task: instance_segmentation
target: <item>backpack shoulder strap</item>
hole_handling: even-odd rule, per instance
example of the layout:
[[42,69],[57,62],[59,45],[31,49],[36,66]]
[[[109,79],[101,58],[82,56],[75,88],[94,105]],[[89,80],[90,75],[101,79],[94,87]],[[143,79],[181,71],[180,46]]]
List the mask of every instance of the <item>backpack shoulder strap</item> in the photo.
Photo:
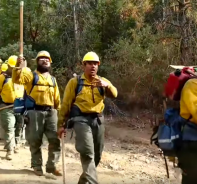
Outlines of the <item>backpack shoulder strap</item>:
[[33,72],[33,81],[32,85],[33,83],[32,87],[34,87],[37,83],[39,79],[39,77],[37,73],[35,72]]
[[5,83],[6,84],[10,78],[11,77],[5,77],[5,79],[3,83],[3,87]]
[[11,77],[5,74],[3,74],[5,78],[2,86],[3,88],[4,84],[6,84]]
[[[83,87],[84,80],[82,78],[81,80],[81,75],[78,75],[77,78],[77,86],[75,92],[76,96],[79,94]],[[99,92],[101,96],[104,96],[104,88],[102,87],[98,87]],[[99,78],[101,79],[100,75]]]
[[82,78],[81,80],[81,75],[77,75],[77,86],[75,90],[75,94],[77,94],[74,96],[77,96],[82,89],[83,87],[84,80]]
[[32,91],[34,87],[37,83],[39,79],[39,77],[37,73],[35,72],[33,72],[33,78],[32,87],[29,93],[29,96]]

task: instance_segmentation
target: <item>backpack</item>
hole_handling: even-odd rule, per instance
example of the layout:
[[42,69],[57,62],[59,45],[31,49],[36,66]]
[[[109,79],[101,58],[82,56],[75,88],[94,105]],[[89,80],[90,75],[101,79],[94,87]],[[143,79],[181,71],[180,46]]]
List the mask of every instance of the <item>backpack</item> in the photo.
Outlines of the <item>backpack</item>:
[[166,83],[165,82],[164,89],[164,94],[166,97],[172,99],[170,100],[178,101],[180,100],[181,92],[184,85],[187,81],[193,78],[195,78],[197,77],[194,72],[195,72],[195,68],[193,67],[184,67],[181,69],[176,69],[174,72],[170,73]]
[[[76,98],[76,97],[81,91],[84,85],[85,86],[90,86],[92,85],[88,85],[84,84],[84,79],[81,78],[81,75],[78,75],[77,78],[77,85],[75,89],[75,100]],[[72,129],[74,125],[74,121],[73,123],[72,118],[69,118],[69,119],[65,125],[67,126],[64,128],[68,129]],[[98,90],[101,96],[104,96],[104,91],[103,87],[99,87],[101,86],[97,87]],[[101,78],[100,75],[99,78]],[[73,103],[75,101],[74,99]],[[72,138],[72,135],[71,136]]]
[[[35,104],[35,101],[30,95],[35,85],[40,86],[45,86],[47,85],[38,84],[37,83],[39,79],[39,77],[37,73],[35,72],[33,72],[33,78],[32,87],[28,96],[25,90],[23,98],[16,98],[14,102],[14,109],[13,107],[14,113],[20,114],[24,114],[25,111],[30,108],[34,108]],[[51,86],[52,85],[48,85],[49,87],[54,87],[56,86],[55,79],[52,75],[51,77],[51,81],[52,79],[53,85]]]
[[165,111],[163,123],[161,123],[156,127],[155,128],[153,133],[151,137],[151,144],[154,143],[157,147],[161,149],[164,155],[165,156],[176,157],[178,151],[181,146],[182,140],[182,131],[184,126],[191,117],[187,120],[183,118],[179,115],[179,109],[171,108],[169,108]]

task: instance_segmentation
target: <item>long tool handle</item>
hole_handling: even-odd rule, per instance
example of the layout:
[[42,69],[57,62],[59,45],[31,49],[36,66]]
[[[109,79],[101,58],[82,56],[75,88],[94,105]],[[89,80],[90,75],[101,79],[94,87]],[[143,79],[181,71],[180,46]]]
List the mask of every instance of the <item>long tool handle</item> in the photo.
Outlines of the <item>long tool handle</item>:
[[23,9],[24,3],[22,0],[20,3],[20,43],[19,47],[20,51],[19,49],[20,56],[24,57],[23,56]]
[[169,178],[169,172],[167,160],[165,156],[164,155],[165,167],[166,165],[167,178]]
[[163,102],[163,112],[164,114],[167,108],[166,99],[164,97]]
[[[24,12],[23,9],[24,5],[24,1],[20,1],[20,39],[19,52],[21,57],[23,57],[23,20],[24,22],[23,17]],[[26,67],[27,65],[26,61],[22,61],[24,62],[20,65],[23,65],[20,67]]]
[[15,105],[6,105],[8,106],[2,107],[1,106],[0,111],[5,109],[13,107]]
[[[22,57],[23,57],[23,13],[24,1],[20,1],[20,37],[19,52],[19,56]],[[14,83],[14,87],[15,91],[24,91],[24,87],[25,86],[21,85]],[[26,67],[27,65],[26,61],[22,62],[20,67]]]
[[61,136],[62,150],[62,163],[63,177],[63,184],[66,184],[65,175],[65,151],[64,147],[65,149],[64,144],[64,134],[63,132]]
[[[167,174],[167,178],[169,178],[169,170],[167,160],[165,156],[166,155],[162,155],[164,156],[165,165]],[[164,114],[167,108],[166,99],[163,99],[163,102]]]

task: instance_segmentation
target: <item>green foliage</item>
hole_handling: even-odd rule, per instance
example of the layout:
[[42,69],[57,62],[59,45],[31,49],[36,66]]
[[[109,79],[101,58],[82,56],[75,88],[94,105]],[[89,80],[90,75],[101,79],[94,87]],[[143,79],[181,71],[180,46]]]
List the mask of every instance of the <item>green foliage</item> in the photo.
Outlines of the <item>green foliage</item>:
[[[17,55],[18,57],[19,53],[19,43],[15,43],[13,44],[9,44],[5,47],[0,48],[0,58],[4,61],[8,59],[11,55]],[[32,46],[30,45],[24,45],[24,48],[23,49],[25,54],[24,57],[26,58],[28,65],[31,69],[35,69],[35,61],[31,60],[36,57],[36,52],[32,50]]]
[[118,90],[124,100],[128,102],[128,106],[131,106],[137,102],[143,104],[143,107],[154,107],[154,97],[156,100],[162,95],[163,85],[169,72],[167,69],[169,63],[169,59],[168,55],[176,54],[173,48],[166,50],[164,45],[160,42],[159,42],[161,35],[157,34],[153,34],[151,27],[148,26],[143,28],[139,31],[135,30],[132,31],[133,38],[133,42],[129,43],[126,39],[121,39],[111,47],[104,61],[104,65],[102,66],[108,67],[104,71],[105,75],[107,75],[109,79],[114,80],[115,85],[118,87]]
[[[169,73],[168,64],[180,64],[183,60],[185,64],[192,65],[196,64],[197,56],[196,52],[197,46],[196,42],[197,38],[196,29],[197,24],[196,20],[197,14],[197,9],[193,2],[190,7],[184,7],[185,13],[183,15],[181,9],[177,1],[143,0],[144,1],[110,0],[85,0],[81,1],[77,0],[70,1],[58,0],[43,1],[37,0],[25,0],[24,5],[24,54],[28,61],[30,67],[35,68],[35,62],[31,59],[35,58],[37,52],[41,50],[46,50],[50,52],[53,62],[53,74],[57,77],[60,90],[62,94],[65,86],[74,73],[80,74],[82,72],[81,61],[86,52],[91,51],[97,52],[101,61],[101,65],[99,69],[99,74],[104,76],[109,79],[118,87],[119,93],[119,97],[129,104],[141,103],[145,106],[153,107],[156,101],[161,96],[163,85]],[[9,56],[14,54],[18,55],[19,47],[19,6],[20,0],[1,0],[0,3],[0,57],[6,60]],[[175,6],[180,8],[175,10]]]

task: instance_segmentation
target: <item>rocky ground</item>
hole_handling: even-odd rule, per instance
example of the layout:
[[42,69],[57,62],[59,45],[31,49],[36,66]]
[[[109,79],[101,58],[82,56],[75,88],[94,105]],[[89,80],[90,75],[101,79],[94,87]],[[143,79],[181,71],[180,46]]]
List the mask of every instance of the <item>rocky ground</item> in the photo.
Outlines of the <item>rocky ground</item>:
[[[169,184],[167,183],[176,184],[180,183],[181,176],[180,174],[180,170],[172,167],[172,163],[169,162],[170,179],[167,179],[164,161],[155,146],[149,144],[149,140],[151,133],[150,127],[147,122],[137,126],[136,123],[132,124],[132,123],[127,126],[123,123],[117,124],[114,120],[106,122],[106,142],[102,160],[98,168],[98,176],[100,184]],[[63,183],[62,177],[54,178],[53,179],[49,176],[40,176],[42,177],[35,176],[30,167],[30,154],[29,147],[21,147],[20,153],[14,155],[14,158],[11,162],[4,159],[6,153],[3,147],[3,143],[1,140],[0,145],[0,184],[31,184],[35,183],[40,184],[59,184]],[[74,147],[74,136],[71,141],[69,134],[65,140],[65,150],[66,184],[77,184],[80,175],[82,171],[79,160],[79,156]],[[46,163],[47,157],[47,141],[42,146],[44,163]],[[62,169],[62,160],[60,160],[58,167]]]

